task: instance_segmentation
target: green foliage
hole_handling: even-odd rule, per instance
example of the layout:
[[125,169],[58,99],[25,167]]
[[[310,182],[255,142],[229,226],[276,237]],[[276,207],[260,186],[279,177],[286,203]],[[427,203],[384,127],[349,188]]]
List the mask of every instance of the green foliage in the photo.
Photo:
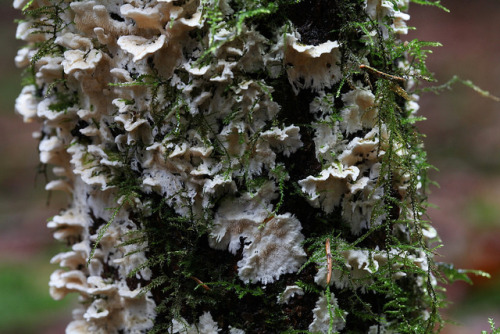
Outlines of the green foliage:
[[344,322],[346,321],[344,313],[339,307],[335,306],[333,301],[332,300],[329,286],[327,286],[325,293],[325,294],[327,301],[327,305],[330,319],[329,324],[328,334],[333,333],[334,325],[334,319],[338,319],[339,318],[343,320]]
[[443,263],[436,263],[440,271],[445,277],[450,284],[456,281],[463,281],[471,285],[474,283],[469,276],[474,275],[487,278],[491,278],[490,274],[480,270],[463,269],[459,269],[455,268],[453,264]]
[[66,112],[68,108],[78,104],[78,96],[76,93],[70,92],[69,93],[65,90],[61,90],[63,91],[55,93],[56,98],[56,102],[53,103],[48,106],[49,110],[57,112],[61,112],[62,111]]
[[423,5],[435,6],[445,11],[445,12],[449,12],[449,10],[445,7],[440,4],[441,1],[439,0],[434,1],[422,0],[411,0],[411,2]]
[[[488,321],[490,325],[491,332],[489,334],[500,334],[500,327],[496,327],[494,320],[491,318],[489,318]],[[486,331],[481,331],[481,334],[487,334],[489,333]]]
[[[254,20],[268,17],[279,12],[279,9],[285,7],[286,5],[300,2],[300,0],[280,0],[276,1],[262,0],[236,1],[235,13],[226,16],[221,10],[219,0],[209,1],[211,0],[203,0],[204,10],[203,14],[209,27],[209,42],[200,58],[197,61],[198,64],[204,64],[210,62],[210,58],[215,56],[216,51],[224,44],[240,37],[244,23],[248,23]],[[216,35],[225,29],[230,33],[222,38],[216,39]]]
[[286,170],[286,167],[282,164],[278,164],[272,171],[272,172],[275,176],[278,183],[280,197],[278,202],[275,206],[274,212],[277,213],[280,209],[284,202],[285,198],[286,183],[285,183],[288,178],[289,180],[289,175]]
[[90,254],[88,258],[87,265],[89,265],[99,244],[110,226],[114,221],[116,217],[119,212],[124,206],[126,204],[131,203],[131,201],[129,197],[130,195],[128,194],[126,195],[120,199],[121,203],[117,208],[113,209],[113,212],[111,217],[109,221],[102,227],[100,229],[95,243],[91,250]]
[[231,282],[222,281],[218,282],[211,282],[206,285],[217,287],[220,287],[230,292],[235,293],[239,300],[243,299],[245,296],[249,295],[255,297],[261,297],[265,295],[265,291],[259,286],[253,287],[250,285],[246,285],[240,282],[235,279]]
[[26,74],[32,78],[23,80],[23,84],[36,84],[35,75],[35,64],[43,57],[49,55],[62,55],[64,48],[54,42],[58,35],[67,25],[61,16],[62,13],[68,9],[69,5],[65,0],[53,1],[53,4],[39,7],[34,9],[29,9],[32,7],[33,1],[29,1],[23,8],[23,14],[28,18],[33,20],[32,30],[32,34],[46,34],[50,36],[42,42],[38,42],[33,46],[37,51],[31,58],[31,65],[26,73]]
[[423,92],[432,92],[438,94],[444,90],[448,90],[452,88],[453,84],[460,83],[472,89],[483,97],[491,99],[499,103],[500,98],[491,94],[491,93],[482,89],[476,85],[471,81],[462,79],[455,74],[450,80],[443,84],[436,86],[426,87],[420,90]]
[[299,280],[295,282],[295,285],[299,286],[305,293],[311,294],[315,294],[319,295],[322,293],[322,289],[315,284],[307,283],[300,280]]

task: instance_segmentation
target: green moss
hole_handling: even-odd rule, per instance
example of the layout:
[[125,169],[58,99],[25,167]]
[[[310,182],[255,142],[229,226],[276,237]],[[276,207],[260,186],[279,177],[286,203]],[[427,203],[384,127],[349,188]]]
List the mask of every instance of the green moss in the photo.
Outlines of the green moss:
[[[489,318],[488,321],[489,322],[491,331],[490,334],[499,334],[500,332],[500,327],[496,327],[494,320],[491,318]],[[488,334],[487,331],[482,331],[481,334]]]

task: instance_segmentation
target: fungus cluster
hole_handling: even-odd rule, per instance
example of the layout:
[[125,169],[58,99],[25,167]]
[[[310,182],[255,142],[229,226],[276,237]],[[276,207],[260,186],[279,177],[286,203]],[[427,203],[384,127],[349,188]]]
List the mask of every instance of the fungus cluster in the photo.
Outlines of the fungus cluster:
[[[410,149],[380,108],[388,94],[379,92],[377,77],[358,68],[377,59],[370,54],[375,39],[394,39],[395,34],[406,33],[408,1],[351,1],[360,20],[350,33],[333,35],[317,43],[309,43],[301,34],[306,23],[288,19],[285,13],[300,10],[294,2],[185,0],[74,1],[16,0],[13,6],[24,9],[28,19],[19,24],[17,36],[28,44],[16,56],[16,65],[28,68],[29,80],[16,101],[16,109],[26,122],[40,121],[40,162],[53,166],[54,179],[47,184],[47,189],[69,192],[71,204],[47,223],[55,238],[68,244],[69,250],[55,256],[51,262],[61,265],[50,278],[50,294],[57,300],[72,292],[79,293],[81,302],[67,328],[67,333],[145,333],[160,323],[171,333],[216,333],[223,330],[236,334],[257,332],[240,319],[238,303],[261,303],[258,299],[233,300],[225,286],[266,287],[270,295],[262,303],[294,319],[303,317],[291,307],[311,292],[304,288],[308,284],[327,290],[313,296],[307,324],[295,328],[324,333],[349,327],[350,306],[337,296],[349,291],[376,292],[369,290],[383,277],[392,281],[407,277],[407,286],[424,292],[428,258],[423,252],[401,251],[388,241],[375,247],[372,232],[382,225],[392,238],[411,239],[421,213],[402,209],[388,198],[397,198],[407,204],[417,189],[411,167],[388,166],[386,156],[409,156]],[[183,277],[185,282],[199,281],[213,300],[176,308],[174,293],[183,304],[182,288],[161,293],[160,271],[164,277]],[[221,263],[219,273],[193,267],[194,258],[230,252],[231,263]],[[312,240],[324,240],[324,236],[339,238],[332,249],[335,263],[329,284],[324,248],[307,248]],[[185,226],[187,230],[162,236],[172,245],[180,244],[175,252],[149,239],[151,229]],[[415,100],[395,103],[397,113],[412,115],[418,108]],[[176,241],[194,230],[200,241],[193,246]],[[365,233],[370,242],[351,247],[347,240],[354,240]],[[228,300],[236,304],[234,317],[222,313]],[[292,320],[282,321],[280,329],[294,329]],[[344,36],[356,35],[355,46]],[[193,293],[204,294],[199,284]],[[401,65],[405,57],[393,61]],[[163,298],[170,301],[160,308]],[[341,9],[343,1],[334,1]]]

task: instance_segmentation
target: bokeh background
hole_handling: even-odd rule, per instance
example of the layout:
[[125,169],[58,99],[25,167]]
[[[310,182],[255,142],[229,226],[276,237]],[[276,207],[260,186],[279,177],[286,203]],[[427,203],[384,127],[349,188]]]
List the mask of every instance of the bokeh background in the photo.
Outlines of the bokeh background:
[[[428,94],[420,96],[421,112],[428,120],[419,124],[421,131],[427,135],[425,142],[430,162],[441,171],[431,173],[431,178],[441,186],[432,188],[428,200],[438,208],[430,208],[428,213],[443,241],[444,247],[438,250],[441,261],[454,263],[458,267],[484,270],[492,274],[492,279],[473,277],[474,285],[458,282],[447,287],[449,298],[452,303],[445,313],[447,317],[458,324],[448,324],[443,333],[463,334],[476,333],[489,329],[487,318],[492,317],[500,324],[500,103],[483,98],[469,88],[457,84],[452,91],[446,91],[438,95]],[[20,18],[20,14],[11,8],[10,0],[0,0],[0,168],[0,334],[53,334],[64,333],[65,324],[70,321],[72,304],[76,303],[74,296],[58,302],[51,300],[48,291],[49,275],[57,267],[49,263],[50,258],[65,247],[53,241],[45,222],[65,206],[65,200],[57,194],[48,195],[43,189],[44,182],[43,175],[37,173],[38,167],[37,143],[30,134],[38,128],[37,124],[23,124],[20,116],[14,114],[14,100],[20,90],[20,70],[15,68],[13,60],[17,49],[23,45],[14,39],[16,26],[14,20]],[[451,13],[431,7],[412,4],[410,25],[417,27],[406,38],[440,42],[445,46],[434,49],[428,60],[428,66],[442,84],[455,74],[474,83],[496,95],[500,94],[500,0],[441,0]]]
[[37,141],[30,136],[39,126],[33,123],[23,125],[21,116],[14,114],[14,101],[20,90],[20,80],[21,70],[17,69],[13,61],[17,51],[23,44],[15,39],[16,25],[13,20],[22,18],[20,13],[11,8],[11,0],[0,0],[0,334],[64,334],[65,324],[70,321],[72,304],[77,302],[75,296],[68,296],[65,300],[57,302],[51,299],[48,292],[48,281],[51,273],[57,267],[49,262],[53,255],[65,247],[53,240],[51,234],[46,227],[46,221],[65,206],[65,201],[60,194],[53,194],[50,199],[44,189],[44,176],[37,173],[38,165]]

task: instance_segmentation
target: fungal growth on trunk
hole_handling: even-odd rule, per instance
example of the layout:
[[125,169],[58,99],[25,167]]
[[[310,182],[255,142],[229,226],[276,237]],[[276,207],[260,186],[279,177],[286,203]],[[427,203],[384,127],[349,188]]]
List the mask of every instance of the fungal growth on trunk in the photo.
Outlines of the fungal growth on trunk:
[[50,277],[50,294],[57,300],[73,292],[81,296],[66,333],[336,333],[430,333],[442,324],[437,310],[442,302],[431,245],[439,238],[425,218],[426,160],[420,136],[415,127],[418,97],[414,92],[421,77],[430,77],[424,63],[427,43],[401,40],[407,29],[409,0],[81,0],[15,0],[14,7],[23,10],[26,18],[19,23],[17,37],[28,44],[17,53],[16,64],[26,68],[24,85],[15,108],[25,121],[40,121],[40,162],[52,167],[53,177],[45,189],[67,191],[70,205],[47,223],[55,238],[69,245],[67,251],[54,256],[51,262],[61,266]]

